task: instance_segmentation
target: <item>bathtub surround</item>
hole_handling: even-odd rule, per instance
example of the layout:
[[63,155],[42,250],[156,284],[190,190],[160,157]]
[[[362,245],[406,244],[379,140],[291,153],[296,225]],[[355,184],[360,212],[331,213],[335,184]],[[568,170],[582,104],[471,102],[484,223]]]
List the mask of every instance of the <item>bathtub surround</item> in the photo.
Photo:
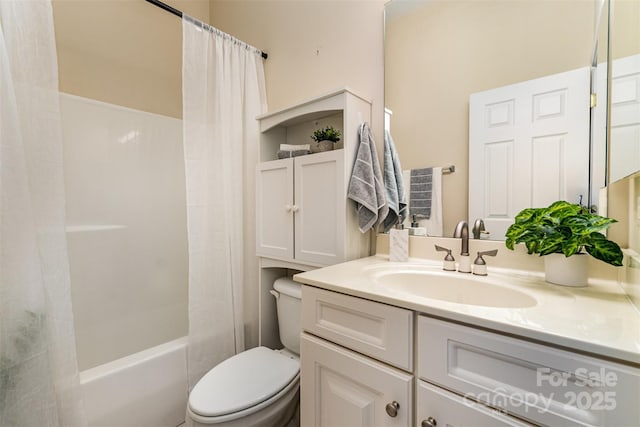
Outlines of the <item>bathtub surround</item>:
[[78,365],[81,372],[187,335],[188,326],[187,299],[188,272],[186,198],[181,120],[62,93],[60,99],[64,140],[64,163],[68,248],[71,276],[71,294],[74,312]]
[[183,422],[187,403],[187,370],[186,365],[187,337],[185,336],[81,372],[80,379],[87,419],[89,426],[102,427],[175,427]]
[[183,134],[186,178],[189,267],[189,336],[188,359],[189,384],[191,389],[204,374],[217,364],[244,349],[243,290],[245,271],[257,269],[255,257],[248,258],[243,256],[247,242],[252,242],[252,229],[243,228],[245,208],[252,212],[255,189],[254,173],[259,136],[258,123],[253,119],[267,109],[262,59],[260,51],[214,28],[195,24],[192,19],[183,15]]
[[0,426],[85,426],[86,422],[80,397],[70,293],[69,269],[65,231],[65,200],[62,161],[62,138],[58,92],[57,60],[54,39],[52,10],[49,0],[0,2],[0,141],[0,313]]

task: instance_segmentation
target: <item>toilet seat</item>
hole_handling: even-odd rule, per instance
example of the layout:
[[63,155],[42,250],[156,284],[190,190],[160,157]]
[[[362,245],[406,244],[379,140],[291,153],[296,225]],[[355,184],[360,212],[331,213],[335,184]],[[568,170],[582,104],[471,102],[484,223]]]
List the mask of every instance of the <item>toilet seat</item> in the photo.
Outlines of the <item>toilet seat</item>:
[[236,355],[224,361],[212,369],[196,384],[189,397],[189,408],[192,413],[200,417],[232,419],[247,415],[260,409],[287,392],[293,386],[297,384],[299,376],[299,360],[290,357],[265,347],[257,347]]

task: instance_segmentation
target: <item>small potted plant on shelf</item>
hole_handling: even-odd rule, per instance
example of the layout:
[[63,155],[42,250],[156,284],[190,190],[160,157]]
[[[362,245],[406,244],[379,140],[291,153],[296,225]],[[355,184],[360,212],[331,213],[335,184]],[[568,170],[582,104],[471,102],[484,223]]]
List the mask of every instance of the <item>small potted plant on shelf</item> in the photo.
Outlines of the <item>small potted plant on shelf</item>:
[[315,131],[311,137],[315,142],[310,148],[313,153],[333,150],[334,144],[340,141],[341,132],[337,130],[331,126],[328,126],[323,129],[319,129]]
[[524,243],[529,254],[538,254],[545,257],[545,281],[552,283],[569,286],[586,286],[588,277],[587,266],[587,254],[614,266],[621,266],[623,254],[618,244],[606,238],[601,232],[617,221],[613,219],[593,214],[586,207],[564,201],[558,201],[545,208],[527,208],[518,213],[515,218],[515,223],[510,226],[506,233],[506,248],[513,250],[516,243]]

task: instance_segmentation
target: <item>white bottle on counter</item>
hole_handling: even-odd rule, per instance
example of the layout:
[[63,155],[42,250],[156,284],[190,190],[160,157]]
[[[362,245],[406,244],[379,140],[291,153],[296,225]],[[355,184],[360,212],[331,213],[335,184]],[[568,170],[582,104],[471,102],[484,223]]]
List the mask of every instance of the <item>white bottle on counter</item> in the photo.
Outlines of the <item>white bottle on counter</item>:
[[404,262],[408,261],[409,249],[409,233],[407,229],[403,229],[400,223],[397,227],[389,231],[389,260],[393,262]]

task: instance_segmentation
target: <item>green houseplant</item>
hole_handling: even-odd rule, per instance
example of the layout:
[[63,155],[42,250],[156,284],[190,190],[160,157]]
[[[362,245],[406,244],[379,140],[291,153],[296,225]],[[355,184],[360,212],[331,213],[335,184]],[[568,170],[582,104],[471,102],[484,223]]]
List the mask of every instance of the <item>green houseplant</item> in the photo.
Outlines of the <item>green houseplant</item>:
[[[601,232],[617,221],[613,219],[593,214],[586,207],[564,201],[558,201],[545,208],[527,208],[518,213],[515,218],[515,223],[508,228],[506,234],[506,248],[513,250],[515,245],[519,243],[524,243],[529,254],[538,254],[542,256],[551,256],[555,254],[560,254],[560,258],[567,258],[577,255],[582,255],[586,253],[606,263],[616,266],[621,266],[623,254],[618,244],[606,238]],[[579,280],[586,282],[586,260],[583,267],[573,267],[583,269],[584,279]],[[548,278],[549,272],[546,258],[544,263],[547,267],[547,281],[556,282]]]
[[311,137],[315,142],[311,147],[312,152],[328,151],[333,149],[334,144],[340,141],[341,132],[331,126],[326,126],[328,127],[314,131]]

